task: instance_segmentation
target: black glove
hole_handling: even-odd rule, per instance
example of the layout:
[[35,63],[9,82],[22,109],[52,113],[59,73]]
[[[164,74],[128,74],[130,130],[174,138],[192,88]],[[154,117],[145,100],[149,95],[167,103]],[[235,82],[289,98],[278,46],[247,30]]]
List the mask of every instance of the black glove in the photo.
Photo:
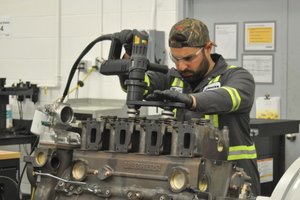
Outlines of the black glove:
[[133,34],[132,30],[131,30],[126,29],[121,31],[119,36],[121,44],[124,45],[125,50],[128,55],[131,56],[132,52],[133,35]]
[[153,93],[147,96],[146,100],[161,100],[159,101],[165,100],[163,99],[169,100],[173,102],[180,102],[185,104],[185,108],[189,109],[190,108],[192,107],[193,103],[193,98],[188,94],[184,94],[177,92],[179,91],[171,90],[162,90],[164,91],[159,90],[155,90]]

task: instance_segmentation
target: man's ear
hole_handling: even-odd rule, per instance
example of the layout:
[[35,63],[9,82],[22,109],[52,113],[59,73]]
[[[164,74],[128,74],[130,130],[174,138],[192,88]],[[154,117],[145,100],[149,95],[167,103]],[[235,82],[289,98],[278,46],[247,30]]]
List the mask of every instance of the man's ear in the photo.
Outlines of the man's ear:
[[206,55],[210,55],[212,50],[213,44],[214,43],[210,42],[209,43],[208,42],[204,48],[204,51]]

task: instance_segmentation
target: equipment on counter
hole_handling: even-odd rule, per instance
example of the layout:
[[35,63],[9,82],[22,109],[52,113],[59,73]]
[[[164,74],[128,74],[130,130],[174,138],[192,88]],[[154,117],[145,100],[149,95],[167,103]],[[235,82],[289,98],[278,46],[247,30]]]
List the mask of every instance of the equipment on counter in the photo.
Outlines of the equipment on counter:
[[17,100],[20,102],[24,101],[25,98],[31,98],[32,102],[35,103],[39,100],[38,99],[39,89],[36,84],[32,84],[29,82],[25,82],[27,83],[20,82],[11,87],[5,87],[6,79],[7,78],[0,78],[0,132],[1,132],[6,129],[6,104],[9,104],[9,95],[15,95],[17,96]]
[[[213,127],[208,119],[193,119],[187,122],[178,122],[171,112],[173,108],[184,107],[183,103],[159,102],[143,101],[143,93],[147,88],[144,82],[144,75],[147,70],[166,71],[167,67],[159,65],[152,66],[146,58],[148,37],[147,33],[134,30],[132,55],[130,59],[120,59],[122,44],[120,37],[122,32],[99,37],[88,46],[76,61],[70,73],[69,79],[60,102],[43,106],[37,109],[33,121],[31,131],[40,136],[40,143],[32,155],[23,157],[27,165],[27,176],[34,190],[34,200],[47,200],[57,199],[61,200],[76,199],[80,200],[87,199],[137,200],[141,199],[154,200],[216,200],[257,199],[252,196],[249,182],[250,178],[243,170],[231,162],[227,162],[229,144],[228,131],[226,127],[221,131]],[[128,74],[129,79],[126,83],[128,88],[126,103],[128,107],[128,117],[122,118],[115,116],[103,116],[99,119],[90,119],[82,121],[74,120],[73,111],[69,104],[63,103],[76,67],[82,58],[95,43],[103,40],[112,40],[111,47],[108,60],[101,65],[100,73],[108,75],[115,75]],[[142,106],[158,106],[165,109],[159,119],[149,119],[139,115],[138,109]]]

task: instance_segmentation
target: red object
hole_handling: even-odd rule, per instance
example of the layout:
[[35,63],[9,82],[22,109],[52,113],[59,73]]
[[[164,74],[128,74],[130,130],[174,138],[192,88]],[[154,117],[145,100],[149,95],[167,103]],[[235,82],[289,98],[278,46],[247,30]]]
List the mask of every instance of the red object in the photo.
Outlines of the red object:
[[176,30],[180,30],[184,27],[180,26],[176,28],[178,29]]

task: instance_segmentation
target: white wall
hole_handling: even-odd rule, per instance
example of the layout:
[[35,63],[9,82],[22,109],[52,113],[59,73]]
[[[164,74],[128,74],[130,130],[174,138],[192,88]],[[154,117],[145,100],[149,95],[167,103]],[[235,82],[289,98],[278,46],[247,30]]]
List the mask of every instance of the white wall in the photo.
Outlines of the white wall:
[[[79,55],[88,44],[100,35],[118,32],[124,29],[155,29],[166,32],[166,38],[170,28],[177,20],[177,1],[171,0],[65,0],[45,0],[41,1],[37,0],[0,0],[0,16],[9,16],[11,24],[11,37],[7,38],[0,38],[0,77],[6,78],[6,87],[20,80],[37,84],[41,87],[41,91],[37,105],[51,103],[61,96],[62,96],[71,67]],[[100,75],[99,72],[93,72],[86,81],[84,87],[79,90],[78,97],[93,98],[125,99],[126,95],[120,89],[117,77]],[[96,57],[100,57],[107,58],[110,42],[108,41],[97,45],[83,58],[94,63]],[[32,119],[33,112],[35,107],[28,99],[23,103],[24,115],[24,119]],[[19,116],[16,100],[12,99],[9,102],[14,105],[14,118],[18,118]],[[77,78],[77,72],[73,79],[73,83],[70,88],[71,89],[76,86]],[[79,79],[83,79],[86,74],[81,73]],[[70,94],[70,98],[75,98],[75,92]]]
[[[34,84],[38,84],[41,88],[39,97],[39,101],[35,106],[29,99],[22,103],[24,115],[24,119],[32,119],[35,107],[41,105],[51,103],[61,96],[62,96],[71,67],[84,48],[92,41],[101,35],[118,32],[124,29],[156,29],[161,31],[165,31],[167,38],[170,27],[177,21],[177,1],[173,0],[0,0],[0,18],[4,16],[8,16],[11,23],[11,36],[7,38],[0,38],[0,78],[6,78],[6,86],[9,87],[20,80],[24,81],[29,81]],[[78,97],[91,98],[125,99],[126,95],[121,91],[117,77],[113,76],[104,76],[97,72],[93,72],[86,81],[84,87],[79,90]],[[100,57],[107,58],[110,42],[96,45],[83,59],[94,61],[96,57]],[[14,105],[13,112],[13,117],[19,119],[19,114],[16,99],[11,96],[10,103]],[[77,73],[73,79],[73,83],[70,88],[75,87],[77,80]],[[19,150],[19,147],[2,147],[0,149],[14,149]],[[22,185],[22,190],[28,193],[29,187]],[[75,98],[75,92],[70,94],[70,98]],[[82,80],[85,74],[81,73],[79,79]],[[173,65],[168,59],[166,64]]]

